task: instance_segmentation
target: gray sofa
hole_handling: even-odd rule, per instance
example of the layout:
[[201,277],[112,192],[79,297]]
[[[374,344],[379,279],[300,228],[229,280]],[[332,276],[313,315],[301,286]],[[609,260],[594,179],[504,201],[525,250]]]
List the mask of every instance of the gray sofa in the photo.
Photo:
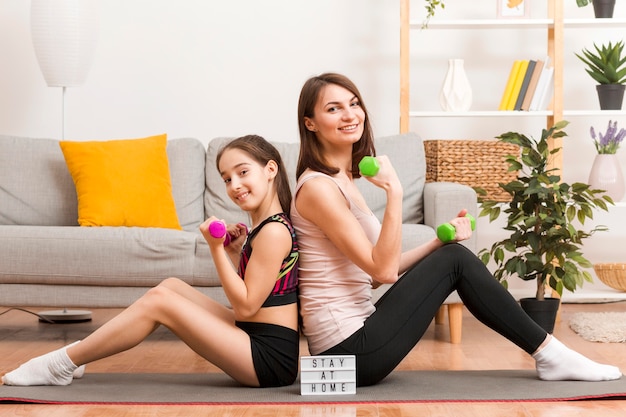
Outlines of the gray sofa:
[[[167,149],[174,199],[182,230],[129,227],[80,227],[77,222],[77,202],[76,191],[57,140],[20,137],[0,136],[0,306],[83,307],[125,307],[165,278],[174,276],[182,279],[220,302],[227,303],[212,263],[209,248],[197,228],[207,216],[214,215],[229,222],[250,222],[227,197],[223,183],[215,168],[215,153],[228,138],[215,138],[206,148],[196,138],[169,139]],[[433,237],[435,226],[452,218],[463,206],[475,214],[477,197],[470,187],[449,183],[425,183],[425,157],[421,139],[415,133],[377,139],[377,153],[389,155],[404,185],[404,214],[403,241],[406,248]],[[385,202],[384,194],[365,180],[359,180],[359,184],[374,212],[381,218]],[[290,179],[295,183],[295,168],[299,147],[298,143],[276,143],[287,165]],[[465,244],[475,251],[475,242],[473,238]]]

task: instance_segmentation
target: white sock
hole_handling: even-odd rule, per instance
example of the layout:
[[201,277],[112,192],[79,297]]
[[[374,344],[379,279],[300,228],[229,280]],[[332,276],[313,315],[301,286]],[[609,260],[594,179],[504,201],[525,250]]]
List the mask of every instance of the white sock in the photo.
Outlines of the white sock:
[[545,347],[538,352],[532,355],[536,362],[536,368],[540,379],[553,381],[562,380],[596,381],[600,381],[620,379],[622,374],[619,368],[609,365],[599,364],[568,348],[555,338],[553,336]]
[[[82,365],[73,371],[73,378],[75,379],[79,379],[83,377],[85,372],[86,365]],[[80,340],[77,341],[67,346],[66,348],[68,348],[80,342]]]
[[81,365],[73,371],[73,379],[79,379],[83,377],[85,370],[86,365]]
[[73,379],[73,373],[79,369],[69,358],[66,351],[67,346],[38,357],[34,358],[23,364],[18,368],[6,374],[2,378],[2,382],[6,385],[24,386],[43,385],[69,385]]

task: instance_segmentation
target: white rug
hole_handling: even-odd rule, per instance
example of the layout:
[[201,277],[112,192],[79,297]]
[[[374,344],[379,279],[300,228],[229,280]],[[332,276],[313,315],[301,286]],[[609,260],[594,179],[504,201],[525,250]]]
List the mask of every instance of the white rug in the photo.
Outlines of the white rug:
[[626,342],[626,312],[583,312],[573,314],[569,322],[569,327],[586,340],[594,342],[617,343],[622,343]]

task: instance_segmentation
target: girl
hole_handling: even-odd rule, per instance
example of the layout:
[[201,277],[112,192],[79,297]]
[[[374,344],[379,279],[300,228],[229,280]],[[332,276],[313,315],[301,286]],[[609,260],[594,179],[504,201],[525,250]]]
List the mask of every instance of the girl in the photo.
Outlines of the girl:
[[[437,239],[401,254],[402,189],[390,159],[379,155],[380,172],[366,179],[386,192],[387,203],[382,223],[375,218],[355,184],[360,175],[357,164],[364,155],[375,155],[372,133],[365,105],[355,85],[343,75],[328,73],[309,79],[304,85],[299,98],[298,117],[301,146],[297,170],[298,181],[291,211],[301,250],[301,261],[299,290],[304,332],[312,355],[330,355],[351,354],[357,356],[357,386],[375,384],[389,374],[421,338],[441,304],[452,291],[456,290],[469,310],[482,322],[507,338],[534,357],[539,378],[545,380],[584,380],[593,381],[619,379],[622,373],[616,367],[598,364],[567,348],[531,320],[507,291],[491,275],[481,261],[462,245],[444,244]],[[456,242],[471,237],[470,223],[464,209],[451,222],[456,228]],[[371,288],[383,283],[394,284],[374,306],[371,301]]]
[[[5,385],[69,385],[75,377],[83,376],[84,364],[122,352],[137,345],[161,325],[168,328],[195,351],[243,385],[255,387],[292,385],[297,375],[299,348],[296,287],[298,266],[298,249],[293,229],[288,216],[292,200],[285,168],[279,152],[262,137],[251,135],[235,139],[219,151],[216,162],[230,198],[250,216],[253,230],[246,236],[243,226],[232,225],[228,227],[232,242],[224,248],[224,237],[214,239],[208,231],[209,224],[217,219],[211,216],[199,228],[209,245],[220,280],[232,310],[207,297],[179,279],[169,278],[148,292],[116,317],[81,341],[31,360],[3,376],[2,380]],[[239,273],[232,266],[239,265]]]

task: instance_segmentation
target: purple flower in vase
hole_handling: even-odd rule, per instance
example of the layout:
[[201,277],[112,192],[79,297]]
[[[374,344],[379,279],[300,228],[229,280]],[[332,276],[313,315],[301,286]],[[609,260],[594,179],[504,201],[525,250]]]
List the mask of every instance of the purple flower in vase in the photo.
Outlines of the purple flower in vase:
[[618,131],[617,126],[617,121],[613,122],[610,120],[606,131],[603,135],[600,131],[597,136],[593,125],[590,129],[590,133],[595,145],[596,149],[599,154],[615,154],[617,151],[626,134],[626,129],[622,128]]

